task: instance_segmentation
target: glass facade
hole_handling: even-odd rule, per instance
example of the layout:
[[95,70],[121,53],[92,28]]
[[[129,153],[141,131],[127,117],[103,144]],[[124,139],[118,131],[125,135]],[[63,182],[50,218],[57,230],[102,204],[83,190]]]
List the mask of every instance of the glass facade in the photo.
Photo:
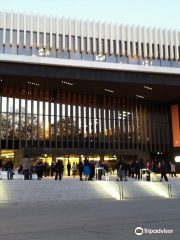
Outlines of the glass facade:
[[169,151],[169,134],[167,130],[169,129],[168,114],[168,107],[162,103],[145,101],[116,97],[88,95],[41,90],[6,87],[0,88],[0,127],[1,149],[19,149],[26,146],[33,147],[55,148],[104,149],[140,149],[144,151],[155,151],[164,152]]
[[[107,40],[107,54],[104,53],[104,45],[105,43],[103,39],[101,39],[101,49],[99,49],[99,39],[95,39],[96,50],[93,54],[93,42],[92,38],[89,38],[89,51],[87,51],[87,38],[83,38],[84,47],[84,51],[81,51],[81,38],[77,36],[77,49],[75,49],[75,37],[71,35],[71,46],[69,46],[69,36],[65,36],[65,49],[62,49],[62,45],[63,41],[62,35],[59,35],[59,49],[56,49],[56,35],[52,33],[52,46],[50,49],[50,34],[46,32],[46,46],[44,46],[43,41],[44,37],[44,33],[39,33],[39,46],[37,46],[37,33],[33,31],[33,45],[31,49],[30,44],[30,32],[26,31],[26,45],[24,45],[24,31],[20,31],[20,43],[17,48],[17,31],[13,30],[13,42],[10,46],[10,30],[6,29],[6,44],[7,45],[3,46],[3,29],[0,29],[0,53],[8,54],[27,55],[25,56],[41,57],[56,58],[67,59],[71,59],[85,61],[94,61],[114,63],[123,64],[128,64],[150,66],[174,67],[179,68],[180,66],[180,59],[177,60],[173,59],[165,59],[165,48],[163,45],[163,57],[164,58],[160,59],[159,45],[157,46],[158,56],[157,58],[153,57],[155,56],[154,44],[152,44],[152,51],[153,55],[152,58],[144,57],[143,48],[143,43],[141,44],[142,56],[138,58],[138,43],[135,43],[135,51],[136,55],[133,57],[133,45],[131,41],[130,46],[130,56],[127,56],[127,42],[124,42],[125,53],[126,54],[122,55],[122,45],[120,40],[119,43],[120,54],[116,54],[116,43],[114,40],[112,43],[112,49],[110,53],[110,40]],[[149,44],[147,44],[147,51],[149,51]],[[168,45],[169,55],[170,53],[170,48]]]

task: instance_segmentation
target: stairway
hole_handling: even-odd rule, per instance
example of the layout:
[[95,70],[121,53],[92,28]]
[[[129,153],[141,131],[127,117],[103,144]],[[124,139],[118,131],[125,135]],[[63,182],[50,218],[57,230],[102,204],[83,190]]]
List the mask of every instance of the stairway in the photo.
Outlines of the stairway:
[[[153,183],[145,181],[142,182],[138,181],[128,181],[124,182],[125,181],[119,183],[123,186],[123,200],[131,199],[148,198],[154,197],[158,198],[159,197],[163,197],[168,198],[168,188],[166,183]],[[108,193],[112,195],[112,197],[117,198],[115,199],[120,199],[119,192],[119,188],[117,184],[115,182],[111,181],[109,183],[109,187],[106,187],[107,185],[105,181],[100,182],[102,183],[98,183],[106,189]]]
[[105,200],[109,199],[113,200],[113,197],[99,185],[94,181],[79,181],[79,178],[72,179],[74,178],[67,179],[69,178],[64,178],[60,182],[59,180],[55,181],[54,178],[47,178],[40,181],[36,180],[27,181],[21,180],[0,180],[0,203],[6,203],[10,202],[15,203],[19,203],[26,202],[30,203],[49,202],[72,201],[98,200]]

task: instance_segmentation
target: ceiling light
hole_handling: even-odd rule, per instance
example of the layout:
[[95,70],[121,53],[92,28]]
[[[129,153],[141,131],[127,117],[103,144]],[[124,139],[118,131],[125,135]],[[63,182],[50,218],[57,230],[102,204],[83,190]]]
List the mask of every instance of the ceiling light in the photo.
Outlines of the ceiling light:
[[72,85],[74,85],[72,83],[68,82],[66,82],[62,81],[63,84]]
[[144,98],[144,96],[136,95],[136,97],[143,98]]
[[115,91],[107,89],[106,89],[104,90],[112,93]]
[[145,86],[143,87],[149,90],[151,90],[153,89],[147,86]]

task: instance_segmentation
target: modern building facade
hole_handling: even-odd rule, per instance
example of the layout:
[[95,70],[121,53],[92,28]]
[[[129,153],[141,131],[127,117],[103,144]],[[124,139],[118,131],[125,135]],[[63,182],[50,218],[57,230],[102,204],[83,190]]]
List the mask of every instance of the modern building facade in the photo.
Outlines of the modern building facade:
[[65,162],[78,160],[78,156],[87,155],[90,159],[113,162],[122,156],[127,159],[139,159],[172,160],[180,154],[179,147],[174,148],[173,142],[171,110],[171,106],[179,103],[180,97],[180,32],[172,30],[131,26],[117,23],[113,24],[56,17],[23,14],[4,11],[0,13],[0,136],[1,157],[3,161],[11,155],[17,165],[25,153],[30,155],[31,159],[45,158],[50,161],[62,158]]

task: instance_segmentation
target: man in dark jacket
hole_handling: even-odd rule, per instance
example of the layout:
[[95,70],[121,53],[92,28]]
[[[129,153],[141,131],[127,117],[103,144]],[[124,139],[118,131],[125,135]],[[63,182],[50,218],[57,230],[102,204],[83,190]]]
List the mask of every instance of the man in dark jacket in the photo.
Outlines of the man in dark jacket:
[[162,170],[162,179],[164,176],[165,181],[168,181],[166,174],[167,174],[167,163],[166,165],[165,161],[163,161]]
[[56,162],[55,170],[56,169],[55,179],[56,181],[59,174],[59,180],[61,180],[61,176],[62,168],[63,168],[62,164],[60,160],[58,160],[57,164]]
[[54,169],[55,165],[53,161],[51,164],[51,177],[53,177]]
[[68,172],[68,176],[70,176],[71,165],[70,162],[68,162],[67,167]]
[[81,157],[79,160],[79,171],[80,175],[79,173],[80,177],[80,181],[83,181],[82,176],[83,171],[84,167],[83,163],[82,162]]
[[12,176],[13,164],[11,160],[9,158],[6,164],[7,174],[8,180],[12,180]]
[[90,174],[89,179],[90,181],[94,181],[92,179],[94,175],[95,169],[95,167],[92,160],[89,165],[90,170]]

